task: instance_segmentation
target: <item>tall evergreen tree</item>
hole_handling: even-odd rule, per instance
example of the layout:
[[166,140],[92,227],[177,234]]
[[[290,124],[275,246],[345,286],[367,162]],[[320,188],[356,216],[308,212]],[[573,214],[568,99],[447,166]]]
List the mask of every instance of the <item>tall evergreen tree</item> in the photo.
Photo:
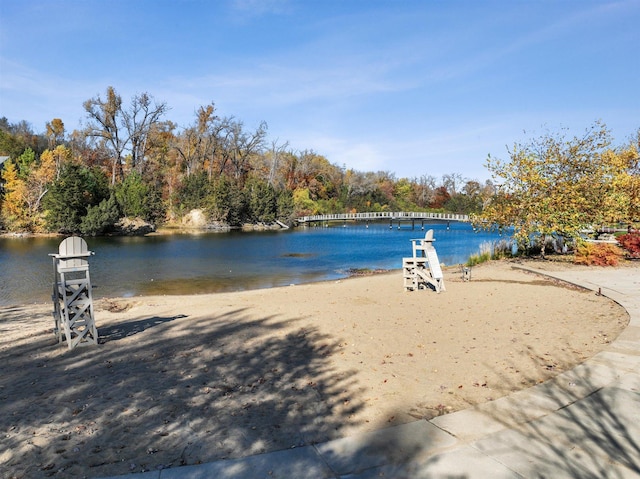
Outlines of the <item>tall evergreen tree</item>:
[[123,182],[116,186],[115,191],[115,196],[123,215],[129,217],[138,217],[154,224],[163,215],[161,198],[159,193],[151,184],[144,182],[143,178],[138,172],[134,171],[127,176]]
[[73,233],[80,232],[82,220],[87,214],[89,207],[97,205],[109,196],[108,179],[101,170],[94,168],[88,168],[77,163],[69,163],[63,166],[59,177],[52,185],[44,199],[44,205],[46,212],[47,226],[50,230],[65,233]]

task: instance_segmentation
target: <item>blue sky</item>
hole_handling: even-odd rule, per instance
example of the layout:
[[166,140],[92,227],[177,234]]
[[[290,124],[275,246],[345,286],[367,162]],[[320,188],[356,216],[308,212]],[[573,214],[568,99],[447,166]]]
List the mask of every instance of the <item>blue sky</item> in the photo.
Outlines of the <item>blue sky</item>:
[[297,0],[0,0],[0,114],[13,122],[26,120],[40,133],[52,118],[62,118],[68,132],[81,127],[86,118],[81,104],[113,86],[127,103],[134,94],[147,92],[171,108],[166,118],[184,127],[193,122],[197,107],[215,102],[219,116],[233,116],[253,131],[263,121],[267,122],[269,142],[288,143],[292,151],[312,149],[335,164],[362,171],[390,171],[399,178],[458,173],[466,178],[484,180],[490,176],[484,166],[487,155],[508,159],[507,146],[566,127],[578,135],[599,119],[608,124],[617,144],[626,143],[640,125],[640,0],[600,1],[578,0],[531,1]]

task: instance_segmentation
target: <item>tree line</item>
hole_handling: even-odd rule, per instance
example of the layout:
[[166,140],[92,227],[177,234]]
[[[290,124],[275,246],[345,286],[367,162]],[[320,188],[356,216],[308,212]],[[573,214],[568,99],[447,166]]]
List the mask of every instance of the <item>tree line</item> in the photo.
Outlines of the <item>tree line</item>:
[[190,125],[180,127],[166,118],[170,108],[147,93],[137,94],[126,103],[113,87],[108,87],[104,96],[99,95],[84,102],[85,118],[81,129],[67,132],[63,120],[56,118],[47,123],[45,132],[35,134],[28,122],[11,123],[5,118],[0,118],[0,155],[8,157],[1,170],[0,193],[0,227],[10,231],[77,233],[92,235],[110,233],[123,217],[137,217],[155,225],[179,223],[182,217],[194,209],[203,210],[208,223],[238,227],[246,223],[271,223],[277,220],[289,224],[300,215],[371,211],[437,211],[459,213],[481,212],[483,203],[494,193],[491,182],[480,183],[453,172],[438,178],[426,174],[412,179],[398,178],[391,172],[363,172],[336,165],[312,150],[294,151],[287,142],[269,141],[267,124],[263,122],[254,129],[248,128],[236,117],[219,117],[213,103],[198,108]]
[[640,225],[640,133],[617,146],[605,124],[597,121],[581,135],[570,137],[567,130],[552,131],[509,148],[506,161],[489,156],[485,165],[492,178],[482,183],[453,172],[439,178],[426,174],[412,178],[397,178],[391,171],[363,172],[337,165],[312,150],[293,150],[287,142],[268,141],[266,122],[251,130],[235,117],[219,117],[213,103],[198,107],[191,124],[181,128],[166,118],[170,108],[147,93],[137,94],[126,103],[112,86],[107,88],[104,98],[99,95],[84,102],[85,119],[82,128],[68,133],[61,118],[51,119],[43,133],[35,133],[27,122],[12,123],[0,117],[0,156],[6,159],[0,167],[0,228],[10,231],[77,233],[91,235],[112,233],[123,218],[140,218],[154,225],[176,224],[192,210],[202,210],[208,224],[239,227],[247,223],[292,223],[296,216],[372,211],[425,211],[470,214],[476,226],[484,228],[513,228],[515,238],[524,248],[549,235],[573,240],[595,225],[623,224],[634,230]]

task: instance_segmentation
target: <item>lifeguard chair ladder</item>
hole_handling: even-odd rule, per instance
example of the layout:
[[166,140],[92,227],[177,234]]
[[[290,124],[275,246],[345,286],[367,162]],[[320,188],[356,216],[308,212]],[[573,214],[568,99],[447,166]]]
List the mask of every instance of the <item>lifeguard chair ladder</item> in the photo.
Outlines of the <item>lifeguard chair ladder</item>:
[[79,237],[73,236],[61,241],[58,254],[50,254],[53,260],[54,279],[52,297],[54,308],[54,332],[60,344],[66,340],[70,350],[74,348],[81,343],[98,344],[98,335],[95,323],[92,296],[92,290],[89,272],[88,257],[94,253],[89,251],[85,240]]

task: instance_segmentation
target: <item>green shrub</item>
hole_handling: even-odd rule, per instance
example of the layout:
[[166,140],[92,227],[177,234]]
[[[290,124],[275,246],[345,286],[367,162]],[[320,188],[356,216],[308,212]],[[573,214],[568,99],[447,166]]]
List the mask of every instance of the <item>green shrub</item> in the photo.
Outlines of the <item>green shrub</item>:
[[43,203],[46,213],[47,226],[49,230],[64,233],[72,233],[79,232],[82,220],[87,215],[89,207],[96,206],[109,195],[108,179],[99,168],[89,168],[83,165],[75,163],[69,163],[64,165],[57,180],[52,184],[44,198]]
[[209,180],[206,172],[202,171],[191,175],[184,178],[181,185],[178,189],[177,194],[177,199],[180,211],[187,212],[193,209],[197,209],[202,208],[205,204],[207,196],[210,195],[212,188],[212,184]]
[[139,217],[148,222],[155,224],[163,216],[163,207],[160,192],[154,188],[152,184],[145,182],[140,174],[134,171],[129,174],[122,183],[116,186],[115,191],[115,196],[123,216],[128,217]]
[[255,179],[251,179],[245,186],[245,193],[248,197],[248,203],[247,207],[248,219],[252,222],[258,222],[271,223],[276,219],[277,213],[277,194],[274,188],[266,182]]
[[102,201],[97,205],[88,207],[86,216],[82,220],[80,226],[81,234],[94,236],[103,234],[112,230],[114,226],[120,218],[120,213],[115,196],[112,194],[109,198]]

